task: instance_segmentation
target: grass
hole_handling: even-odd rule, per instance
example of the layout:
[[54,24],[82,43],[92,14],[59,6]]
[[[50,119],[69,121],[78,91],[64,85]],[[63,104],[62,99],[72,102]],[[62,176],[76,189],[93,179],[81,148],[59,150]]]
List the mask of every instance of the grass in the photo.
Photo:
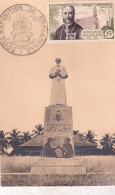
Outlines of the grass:
[[[97,173],[112,172],[115,170],[115,156],[79,156],[77,157],[76,157],[81,165],[85,165],[86,167],[87,172],[93,173]],[[2,157],[1,160],[1,172],[4,173],[17,173],[15,172],[21,173],[26,172],[24,173],[30,172],[31,167],[33,166],[37,166],[37,162],[39,161],[40,157],[33,157],[28,156],[24,157]]]
[[3,177],[2,175],[1,185],[4,186],[102,186],[107,185],[112,186],[110,185],[115,185],[115,175],[68,175],[48,175],[44,176],[36,175],[4,175]]
[[[115,156],[82,156],[76,157],[81,165],[85,165],[86,166],[87,174],[85,175],[35,175],[31,175],[25,174],[29,172],[32,166],[37,166],[38,160],[39,162],[40,157],[31,157],[27,156],[25,157],[2,157],[1,160],[1,169],[2,173],[26,173],[22,175],[20,174],[16,174],[14,175],[10,174],[2,175],[1,178],[1,185],[4,186],[96,186],[101,185],[99,186],[108,185],[115,185]],[[112,174],[105,174],[105,172],[112,172]]]

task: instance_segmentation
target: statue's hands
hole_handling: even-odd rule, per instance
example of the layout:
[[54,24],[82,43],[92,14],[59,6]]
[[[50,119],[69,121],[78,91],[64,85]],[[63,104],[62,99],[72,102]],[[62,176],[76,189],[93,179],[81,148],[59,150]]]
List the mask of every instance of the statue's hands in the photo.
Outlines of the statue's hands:
[[56,72],[56,76],[61,76],[61,70],[57,69]]

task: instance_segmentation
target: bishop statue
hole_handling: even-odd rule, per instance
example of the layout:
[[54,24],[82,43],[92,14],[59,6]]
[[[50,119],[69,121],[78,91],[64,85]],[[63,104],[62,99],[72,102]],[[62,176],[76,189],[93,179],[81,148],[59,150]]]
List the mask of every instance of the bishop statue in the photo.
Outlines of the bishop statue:
[[60,58],[56,58],[55,63],[56,61],[56,65],[51,69],[49,77],[52,79],[52,83],[51,96],[51,105],[67,105],[66,94],[65,86],[65,82],[64,80],[68,77],[65,67],[60,65],[61,61],[61,59]]

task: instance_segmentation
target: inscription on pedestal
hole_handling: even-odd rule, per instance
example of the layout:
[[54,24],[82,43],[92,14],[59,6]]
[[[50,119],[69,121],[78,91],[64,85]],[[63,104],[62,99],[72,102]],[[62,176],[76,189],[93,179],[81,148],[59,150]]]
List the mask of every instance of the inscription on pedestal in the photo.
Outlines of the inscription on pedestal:
[[43,152],[43,156],[52,157],[62,157],[69,158],[73,156],[73,136],[72,117],[72,108],[68,106],[60,105],[56,105],[54,106],[50,106],[45,109],[45,117],[44,136],[44,143]]

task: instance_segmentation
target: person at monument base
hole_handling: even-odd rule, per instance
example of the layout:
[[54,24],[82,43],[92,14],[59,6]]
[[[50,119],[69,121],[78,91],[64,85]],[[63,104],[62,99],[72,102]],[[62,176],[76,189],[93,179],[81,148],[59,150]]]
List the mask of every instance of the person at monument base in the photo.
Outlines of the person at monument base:
[[66,79],[68,77],[65,67],[60,65],[61,61],[61,59],[60,58],[56,58],[55,63],[56,61],[56,66],[52,67],[51,72],[50,70],[50,74],[49,76],[51,80],[52,78],[52,82],[51,97],[51,105],[61,104],[65,105],[67,104],[66,97],[65,83],[64,79]]

